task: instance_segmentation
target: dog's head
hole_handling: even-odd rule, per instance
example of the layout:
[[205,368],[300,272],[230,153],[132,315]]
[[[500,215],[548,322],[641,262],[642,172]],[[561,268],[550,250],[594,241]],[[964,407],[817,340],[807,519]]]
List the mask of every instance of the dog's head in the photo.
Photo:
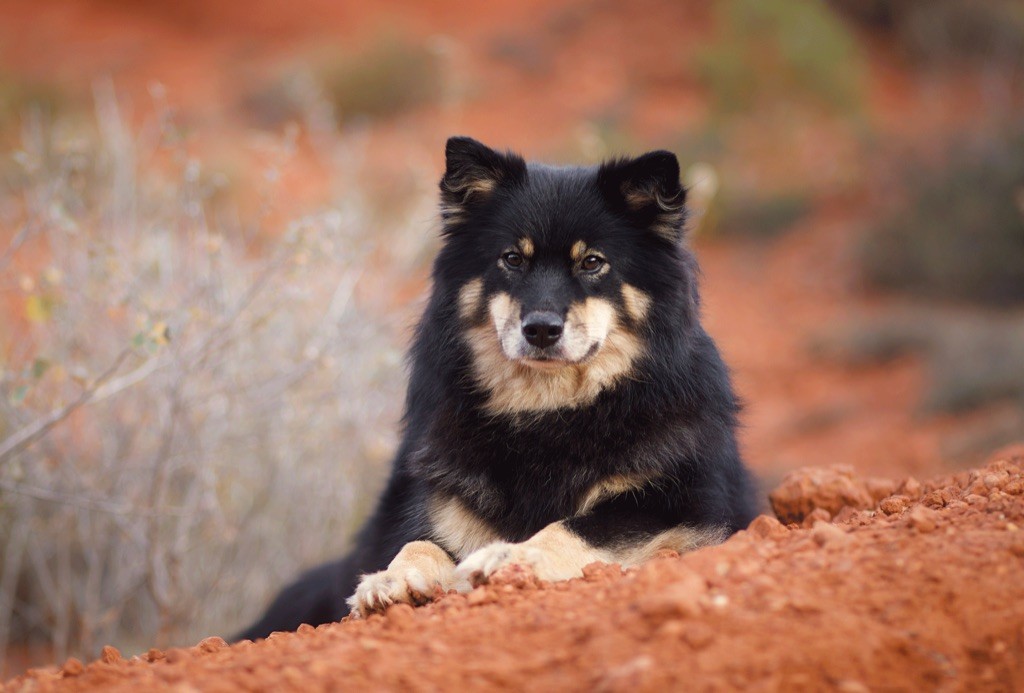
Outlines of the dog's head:
[[494,413],[536,412],[585,405],[631,372],[647,347],[654,320],[671,318],[658,308],[680,308],[693,301],[686,258],[681,246],[685,193],[679,182],[679,165],[673,153],[658,151],[589,168],[529,164],[514,154],[497,152],[474,140],[460,137],[447,141],[445,173],[441,186],[445,242],[435,269],[436,282],[449,288],[455,306],[451,313],[471,350],[475,381],[489,395],[488,406]]

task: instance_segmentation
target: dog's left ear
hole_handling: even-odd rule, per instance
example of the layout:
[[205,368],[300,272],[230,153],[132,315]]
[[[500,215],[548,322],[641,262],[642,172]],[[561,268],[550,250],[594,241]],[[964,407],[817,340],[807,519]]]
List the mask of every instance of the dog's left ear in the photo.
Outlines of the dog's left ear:
[[670,152],[661,150],[650,152],[634,159],[620,159],[607,162],[600,167],[597,178],[598,186],[608,203],[615,209],[669,241],[678,242],[683,234],[686,192],[680,182],[680,168],[676,156]]
[[473,206],[488,200],[500,187],[518,184],[526,177],[526,164],[522,158],[512,153],[500,153],[469,137],[450,137],[446,145],[446,170],[440,184],[445,220],[459,219]]

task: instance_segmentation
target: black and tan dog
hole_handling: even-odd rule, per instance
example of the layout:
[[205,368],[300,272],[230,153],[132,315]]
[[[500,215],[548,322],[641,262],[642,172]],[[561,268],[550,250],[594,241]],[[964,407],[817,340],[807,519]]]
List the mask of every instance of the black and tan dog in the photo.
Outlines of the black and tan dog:
[[676,156],[663,150],[586,169],[529,164],[516,155],[498,153],[469,138],[451,138],[441,188],[444,243],[433,269],[433,292],[413,344],[404,437],[387,487],[349,557],[308,572],[279,595],[263,618],[238,637],[249,638],[339,619],[351,610],[365,615],[397,602],[423,603],[439,591],[471,588],[510,563],[529,567],[544,581],[574,578],[592,561],[638,564],[663,548],[685,551],[722,541],[753,517],[750,484],[735,442],[737,404],[724,365],[699,320],[696,263],[683,241],[684,199]]

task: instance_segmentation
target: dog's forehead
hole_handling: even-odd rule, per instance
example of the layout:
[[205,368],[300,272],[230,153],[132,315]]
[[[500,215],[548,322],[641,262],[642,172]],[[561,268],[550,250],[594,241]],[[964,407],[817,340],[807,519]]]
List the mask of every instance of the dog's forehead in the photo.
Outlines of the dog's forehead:
[[594,235],[608,219],[606,208],[598,193],[596,185],[596,167],[559,167],[541,164],[529,164],[527,178],[509,199],[505,211],[506,219],[514,220],[515,231],[541,246],[570,246],[582,237]]

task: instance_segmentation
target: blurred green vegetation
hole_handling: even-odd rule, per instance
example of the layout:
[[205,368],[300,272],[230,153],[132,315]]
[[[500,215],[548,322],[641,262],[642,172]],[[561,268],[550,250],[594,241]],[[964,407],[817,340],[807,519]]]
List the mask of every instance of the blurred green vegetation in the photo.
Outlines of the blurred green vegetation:
[[301,68],[287,70],[269,83],[250,91],[242,97],[241,106],[254,121],[262,126],[277,126],[291,120],[299,120],[317,108],[318,102],[329,105],[337,122],[343,123],[366,118],[381,119],[392,117],[440,99],[444,88],[440,55],[425,44],[391,34],[385,34],[367,43],[362,49],[349,51],[333,48],[317,51],[306,57]]
[[45,82],[32,81],[0,72],[0,133],[12,129],[22,116],[30,110],[36,110],[50,116],[69,105],[71,100],[67,94],[55,85]]
[[832,328],[814,337],[810,344],[811,351],[819,357],[854,366],[861,366],[884,363],[908,353],[924,355],[929,377],[921,405],[922,413],[956,413],[970,410],[1003,400],[1024,402],[1024,324],[1012,316],[970,314],[938,308],[920,308],[912,311],[896,310],[889,314],[865,320],[857,320]]
[[1024,66],[1024,4],[1017,0],[829,0],[832,5],[867,29],[887,33],[907,57],[919,64],[940,65],[954,61],[979,62],[997,66]]
[[427,46],[394,36],[383,36],[358,53],[337,55],[334,59],[321,64],[317,71],[318,77],[339,119],[344,121],[357,117],[385,117],[394,115],[439,98],[443,86],[438,55]]
[[746,190],[736,191],[725,188],[716,203],[714,232],[725,237],[738,237],[742,236],[764,239],[772,239],[788,230],[811,211],[814,202],[807,191],[791,191],[772,194]]
[[712,41],[698,53],[697,66],[699,76],[711,92],[714,106],[719,113],[728,114],[748,109],[758,104],[788,98],[807,100],[844,112],[858,109],[861,97],[862,59],[854,38],[838,17],[823,4],[796,0],[725,0],[715,4],[716,33]]
[[865,236],[859,255],[864,278],[870,286],[929,298],[959,300],[1000,305],[1024,301],[1024,129],[1017,129],[953,146],[943,165],[908,164],[901,178],[905,200]]

